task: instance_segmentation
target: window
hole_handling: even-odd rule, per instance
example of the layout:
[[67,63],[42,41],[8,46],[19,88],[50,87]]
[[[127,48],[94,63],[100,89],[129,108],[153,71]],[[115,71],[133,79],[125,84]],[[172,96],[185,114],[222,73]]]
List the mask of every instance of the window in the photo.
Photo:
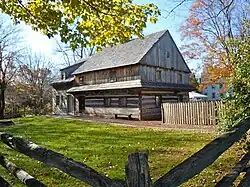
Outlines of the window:
[[84,81],[84,77],[82,76],[80,76],[79,79],[79,84],[82,85],[83,85]]
[[126,97],[123,97],[119,98],[119,106],[122,107],[126,107],[127,105],[127,98]]
[[61,72],[61,78],[62,80],[66,79],[65,72]]
[[60,96],[57,95],[56,98],[56,105],[57,107],[60,103]]
[[215,93],[212,93],[212,98],[215,98]]
[[167,51],[167,58],[170,58],[170,53],[171,52]]
[[160,81],[159,82],[162,80],[161,77],[161,70],[157,70],[156,73],[156,81]]
[[65,104],[64,103],[64,97],[65,96],[61,95],[61,105]]
[[111,71],[110,74],[110,82],[116,82],[117,81],[116,76],[116,72],[115,71]]
[[178,83],[182,83],[183,79],[182,77],[182,73],[178,73]]
[[161,107],[162,100],[161,96],[155,96],[155,101],[156,107]]
[[178,101],[181,102],[183,102],[183,95],[179,95],[178,97]]
[[109,98],[104,98],[104,106],[109,107],[111,104],[111,99]]

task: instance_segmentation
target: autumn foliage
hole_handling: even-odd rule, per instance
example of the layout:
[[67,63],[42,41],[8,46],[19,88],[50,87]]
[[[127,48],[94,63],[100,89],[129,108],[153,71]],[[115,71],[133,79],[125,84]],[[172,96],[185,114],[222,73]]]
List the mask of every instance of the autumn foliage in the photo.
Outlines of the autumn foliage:
[[216,83],[222,79],[226,80],[232,73],[232,64],[229,57],[230,53],[230,46],[228,46],[228,41],[235,38],[243,35],[243,24],[244,20],[249,19],[250,13],[249,9],[250,5],[249,0],[195,0],[190,9],[189,15],[185,23],[181,26],[181,31],[183,39],[188,40],[187,44],[182,46],[183,54],[190,59],[198,59],[202,61],[203,72],[202,76],[203,82],[203,87]]

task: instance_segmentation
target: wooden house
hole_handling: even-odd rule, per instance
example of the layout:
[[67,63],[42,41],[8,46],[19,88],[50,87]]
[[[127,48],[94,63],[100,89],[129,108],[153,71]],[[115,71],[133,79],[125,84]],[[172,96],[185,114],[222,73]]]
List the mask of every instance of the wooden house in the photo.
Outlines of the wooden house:
[[[161,103],[166,102],[188,101],[188,92],[195,89],[189,83],[190,71],[168,30],[165,30],[160,32],[154,33],[147,36],[143,39],[134,39],[123,44],[112,47],[108,47],[97,53],[85,60],[82,60],[81,64],[71,75],[70,84],[65,83],[62,79],[60,85],[56,87],[56,83],[52,84],[57,91],[55,98],[55,105],[62,107],[60,100],[60,93],[59,87],[64,93],[67,93],[67,98],[73,98],[74,102],[66,101],[69,105],[67,110],[76,114],[82,113],[91,115],[106,116],[127,116],[130,118],[136,118],[141,120],[156,119],[161,119]],[[66,67],[62,72],[68,69]]]

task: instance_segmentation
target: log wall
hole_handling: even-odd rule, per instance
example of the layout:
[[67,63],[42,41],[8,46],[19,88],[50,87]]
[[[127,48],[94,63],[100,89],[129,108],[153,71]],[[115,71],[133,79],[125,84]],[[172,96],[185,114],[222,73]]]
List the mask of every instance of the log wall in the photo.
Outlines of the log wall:
[[[116,115],[114,114],[123,115],[131,115],[132,118],[136,118],[139,119],[139,113],[140,115],[139,108],[139,96],[137,95],[105,95],[105,97],[103,96],[86,96],[85,99],[85,114],[87,114],[97,116],[113,117]],[[109,99],[109,105],[105,104],[105,99]],[[121,99],[125,100],[125,104],[120,102],[120,98]]]
[[[77,75],[76,75],[75,79],[78,84],[87,85],[97,84],[113,82],[127,81],[140,79],[139,74],[139,66],[137,65],[132,65],[134,66],[129,66],[114,68],[97,71],[89,72],[83,74]],[[111,75],[115,70],[115,81],[114,78],[113,80]],[[83,77],[83,82],[80,82],[78,78]]]

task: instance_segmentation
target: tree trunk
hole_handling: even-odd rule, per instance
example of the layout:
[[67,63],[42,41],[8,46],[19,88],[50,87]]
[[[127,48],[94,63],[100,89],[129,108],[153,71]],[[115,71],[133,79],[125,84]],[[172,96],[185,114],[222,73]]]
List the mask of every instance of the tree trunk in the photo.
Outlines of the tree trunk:
[[4,117],[5,102],[5,89],[6,85],[4,84],[1,85],[0,96],[0,119],[3,119]]

